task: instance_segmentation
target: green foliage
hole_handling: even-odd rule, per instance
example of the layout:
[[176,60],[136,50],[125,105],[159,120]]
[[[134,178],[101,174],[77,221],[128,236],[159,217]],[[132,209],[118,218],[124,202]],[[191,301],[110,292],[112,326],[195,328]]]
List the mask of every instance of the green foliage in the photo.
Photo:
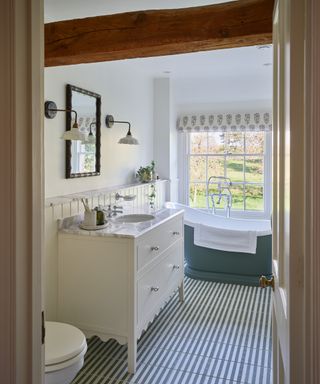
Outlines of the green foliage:
[[155,185],[153,184],[150,185],[150,189],[149,200],[150,208],[154,209],[155,207],[156,190]]
[[[246,210],[263,210],[263,188],[260,186],[252,186],[247,185],[245,192],[245,202]],[[197,208],[206,208],[206,188],[205,184],[198,183],[192,183],[189,187],[189,206]],[[244,198],[243,189],[242,185],[236,185],[231,189],[232,197],[232,209],[244,210]],[[222,199],[220,204],[215,207],[219,208],[224,209],[224,202]],[[210,205],[211,207],[211,200]]]
[[155,166],[155,162],[152,160],[150,165],[148,165],[144,167],[140,166],[140,167],[136,173],[136,177],[138,178],[140,182],[150,182],[152,179],[154,174]]

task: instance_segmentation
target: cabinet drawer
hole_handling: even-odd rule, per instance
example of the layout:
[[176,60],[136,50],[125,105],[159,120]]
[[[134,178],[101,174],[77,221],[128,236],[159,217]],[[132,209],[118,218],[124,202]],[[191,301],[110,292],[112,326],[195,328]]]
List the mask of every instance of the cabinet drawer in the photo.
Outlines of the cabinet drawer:
[[158,227],[147,233],[141,237],[137,246],[137,267],[139,271],[142,268],[157,257],[175,242],[183,237],[183,221],[181,216],[180,216]]
[[153,317],[163,304],[165,300],[169,297],[174,289],[182,282],[184,273],[183,270],[183,247],[182,240],[180,240],[167,250],[159,263],[155,265],[153,269],[144,275],[137,283],[138,307],[138,311],[137,315],[139,325],[145,324],[153,319]]

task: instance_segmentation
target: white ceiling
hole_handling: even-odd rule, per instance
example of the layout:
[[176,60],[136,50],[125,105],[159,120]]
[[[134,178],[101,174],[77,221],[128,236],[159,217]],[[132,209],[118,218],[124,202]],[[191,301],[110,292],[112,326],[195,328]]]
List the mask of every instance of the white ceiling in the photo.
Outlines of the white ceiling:
[[238,0],[44,0],[45,12],[45,22],[70,19],[82,18],[100,15],[112,14],[132,11],[152,9],[168,9],[183,8],[213,4],[223,3]]
[[[177,81],[191,81],[208,82],[212,84],[219,83],[220,87],[225,83],[225,88],[236,89],[243,89],[243,84],[247,83],[251,90],[250,95],[253,99],[256,97],[261,99],[261,90],[265,90],[262,98],[271,100],[272,94],[272,52],[271,46],[261,49],[255,46],[239,48],[219,50],[197,53],[128,60],[100,63],[106,70],[116,68],[118,72],[124,71],[141,72],[150,77],[159,77],[168,76]],[[74,18],[79,18],[97,15],[144,9],[174,8],[205,5],[226,2],[219,0],[90,0],[45,0],[45,12],[47,21],[53,21]],[[230,97],[233,101],[236,96],[234,92]]]
[[125,71],[130,68],[133,72],[143,73],[147,76],[154,77],[170,77],[176,79],[192,78],[201,79],[216,79],[245,77],[248,78],[259,78],[263,81],[272,81],[272,66],[264,64],[272,63],[272,50],[271,46],[265,46],[261,49],[255,46],[231,49],[227,49],[203,52],[176,55],[134,59],[100,63],[108,69],[116,68],[120,71]]

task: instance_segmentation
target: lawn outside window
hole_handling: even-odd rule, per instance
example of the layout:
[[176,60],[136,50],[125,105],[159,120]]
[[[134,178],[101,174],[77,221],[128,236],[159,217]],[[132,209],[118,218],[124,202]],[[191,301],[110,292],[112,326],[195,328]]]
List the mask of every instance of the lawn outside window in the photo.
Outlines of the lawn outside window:
[[[196,132],[184,133],[186,152],[184,156],[185,180],[185,202],[193,208],[208,209],[206,194],[207,181],[210,176],[221,176],[230,178],[232,183],[231,189],[232,197],[232,216],[239,217],[269,217],[271,212],[270,208],[271,204],[271,132],[231,132]],[[209,188],[209,193],[217,192],[217,186],[212,184]],[[222,214],[224,210],[224,202],[222,201],[215,206],[220,209]]]

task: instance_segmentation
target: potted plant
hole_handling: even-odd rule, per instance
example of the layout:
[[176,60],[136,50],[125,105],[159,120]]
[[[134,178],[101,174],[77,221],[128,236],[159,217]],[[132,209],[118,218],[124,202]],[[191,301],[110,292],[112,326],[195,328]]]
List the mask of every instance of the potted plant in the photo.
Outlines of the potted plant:
[[152,160],[151,164],[144,167],[141,166],[136,173],[136,177],[138,178],[140,182],[144,183],[149,182],[153,180],[155,166],[155,162]]

